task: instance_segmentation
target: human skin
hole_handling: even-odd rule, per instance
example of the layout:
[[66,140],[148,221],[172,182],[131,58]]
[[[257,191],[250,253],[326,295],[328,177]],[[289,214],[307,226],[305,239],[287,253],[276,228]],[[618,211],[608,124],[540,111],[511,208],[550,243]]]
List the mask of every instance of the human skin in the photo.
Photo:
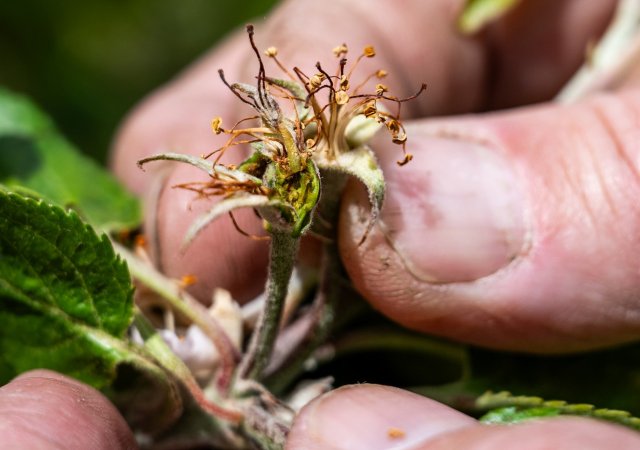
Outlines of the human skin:
[[[382,137],[373,142],[389,187],[380,223],[359,247],[368,207],[360,186],[351,183],[344,197],[338,237],[343,261],[358,290],[379,310],[406,327],[492,348],[545,353],[585,350],[634,340],[640,328],[640,222],[638,160],[640,153],[640,95],[637,71],[612,92],[590,97],[570,107],[547,103],[578,67],[587,43],[605,29],[614,1],[544,0],[523,2],[520,7],[480,36],[463,37],[452,27],[462,0],[408,0],[404,2],[337,0],[331,3],[299,0],[284,2],[265,22],[257,25],[258,46],[276,45],[283,60],[311,73],[318,58],[327,68],[336,64],[329,50],[344,40],[354,52],[371,43],[379,53],[370,69],[382,67],[391,73],[385,82],[399,98],[411,94],[425,81],[429,91],[404,110],[413,162],[401,168],[395,165],[400,152]],[[187,167],[136,169],[136,159],[165,150],[202,154],[221,145],[223,137],[212,135],[207,125],[213,116],[221,116],[228,125],[249,114],[216,77],[216,70],[223,67],[229,80],[252,80],[256,63],[242,33],[237,33],[134,110],[123,126],[114,145],[113,166],[120,179],[136,193],[148,199],[158,262],[170,276],[193,274],[200,280],[193,292],[205,301],[213,285],[226,287],[241,301],[253,297],[263,286],[267,245],[243,237],[224,219],[202,233],[184,255],[177,251],[188,225],[204,206],[184,190],[164,188],[157,204],[150,200],[160,182],[167,186],[203,178]],[[338,389],[305,408],[294,423],[288,449],[387,448],[387,434],[374,443],[365,430],[399,427],[405,433],[407,448],[640,448],[640,438],[632,432],[607,424],[580,419],[542,421],[515,427],[485,426],[436,402],[396,389],[372,385]],[[244,229],[259,230],[259,225],[250,213],[238,215]],[[35,414],[36,424],[46,408],[42,406],[19,414]],[[241,160],[241,150],[227,156]],[[15,389],[9,384],[0,397]]]

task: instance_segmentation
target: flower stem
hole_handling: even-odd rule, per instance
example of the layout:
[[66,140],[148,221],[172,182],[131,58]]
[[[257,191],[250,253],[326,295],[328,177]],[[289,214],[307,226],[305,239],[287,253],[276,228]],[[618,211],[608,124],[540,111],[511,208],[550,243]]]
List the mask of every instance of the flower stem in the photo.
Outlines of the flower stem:
[[137,310],[134,317],[134,324],[143,338],[145,346],[162,367],[182,381],[184,385],[198,405],[205,411],[217,418],[236,424],[241,422],[243,418],[243,414],[239,411],[215,404],[206,399],[206,398],[190,371],[186,366],[171,350],[162,339],[158,333],[139,310]]
[[205,307],[189,295],[183,292],[171,281],[158,272],[154,268],[143,263],[127,249],[116,242],[112,242],[116,250],[127,262],[130,271],[135,278],[159,295],[172,308],[182,314],[202,330],[202,331],[211,341],[220,355],[220,363],[221,367],[218,384],[222,392],[226,391],[239,357],[235,347],[220,324],[210,315]]
[[323,244],[322,270],[320,284],[308,317],[304,316],[300,320],[307,320],[308,324],[304,333],[295,344],[293,351],[278,369],[269,374],[268,386],[272,392],[281,393],[303,372],[305,362],[310,358],[320,345],[324,343],[331,331],[334,322],[335,308],[344,286],[340,281],[345,279],[336,244],[332,242]]
[[274,229],[271,233],[269,272],[266,288],[267,296],[264,307],[244,358],[241,363],[238,375],[240,379],[248,379],[259,380],[269,361],[280,325],[280,320],[287,292],[288,285],[294,266],[300,238],[292,236],[288,231]]
[[345,283],[341,282],[348,279],[342,265],[336,241],[337,237],[337,224],[342,193],[348,177],[344,172],[322,170],[323,190],[321,200],[318,206],[319,213],[330,225],[319,231],[329,239],[323,244],[320,280],[319,286],[311,308],[307,315],[300,318],[303,326],[303,332],[292,342],[290,353],[275,370],[269,370],[267,383],[272,391],[278,393],[284,391],[304,369],[304,364],[325,341],[331,333],[334,324],[335,310],[340,297],[344,291]]

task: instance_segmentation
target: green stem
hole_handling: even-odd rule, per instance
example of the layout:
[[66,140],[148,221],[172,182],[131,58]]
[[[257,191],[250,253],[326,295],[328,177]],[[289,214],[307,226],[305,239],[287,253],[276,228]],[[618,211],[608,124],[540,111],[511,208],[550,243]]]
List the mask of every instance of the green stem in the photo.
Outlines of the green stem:
[[240,379],[248,379],[259,380],[270,358],[278,332],[289,281],[294,267],[300,238],[292,236],[290,232],[274,229],[271,233],[269,272],[266,288],[267,296],[264,307],[244,358],[240,364],[239,375]]
[[260,450],[284,450],[286,439],[289,430],[287,426],[280,421],[276,416],[260,408],[252,407],[245,411],[245,417],[242,425],[242,429],[245,435],[249,437]]
[[341,281],[347,279],[339,254],[336,242],[337,237],[336,230],[342,192],[348,178],[346,174],[337,171],[323,170],[321,174],[323,182],[323,191],[318,210],[320,215],[326,220],[329,226],[319,232],[329,239],[323,245],[320,280],[319,286],[308,317],[303,317],[298,320],[306,320],[309,324],[303,334],[298,341],[293,343],[292,351],[279,367],[272,371],[267,382],[271,390],[276,393],[281,392],[301,373],[307,360],[328,337],[333,327],[336,306],[343,291],[344,285]]
[[221,391],[226,391],[233,374],[239,356],[235,347],[220,324],[210,315],[205,307],[192,297],[181,291],[177,285],[149,265],[145,264],[126,248],[116,242],[112,242],[115,249],[127,262],[129,270],[135,278],[164,299],[173,310],[183,315],[200,328],[205,335],[211,340],[220,356],[220,364],[221,368],[219,377],[217,381]]
[[202,409],[217,418],[237,424],[241,422],[243,418],[243,414],[239,411],[233,410],[213,403],[207,400],[188,367],[174,354],[154,328],[139,310],[136,310],[134,318],[134,324],[143,338],[145,347],[159,363],[164,368],[183,382],[185,386],[196,402]]
[[307,319],[309,323],[308,328],[287,359],[272,374],[267,382],[269,389],[275,393],[283,392],[300,374],[303,370],[305,362],[310,358],[320,345],[324,343],[331,331],[334,322],[335,308],[341,292],[344,292],[340,280],[344,279],[344,276],[336,245],[332,242],[323,245],[322,270],[320,284],[311,309],[309,313],[310,319],[304,316],[301,320]]

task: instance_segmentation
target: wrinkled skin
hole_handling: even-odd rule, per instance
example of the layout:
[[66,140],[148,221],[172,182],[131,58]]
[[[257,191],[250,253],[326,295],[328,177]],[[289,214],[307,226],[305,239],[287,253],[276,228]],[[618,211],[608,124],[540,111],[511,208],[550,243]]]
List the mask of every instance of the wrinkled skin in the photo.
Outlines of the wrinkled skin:
[[[610,18],[614,1],[548,0],[528,1],[480,36],[462,37],[452,27],[462,0],[407,0],[401,8],[396,2],[337,0],[331,3],[298,0],[285,2],[256,28],[259,47],[275,45],[286,64],[297,65],[310,74],[316,59],[333,68],[331,48],[344,40],[354,52],[373,43],[379,55],[362,73],[382,67],[391,73],[385,82],[398,96],[410,95],[423,82],[428,82],[428,92],[404,110],[413,162],[398,169],[399,150],[383,138],[373,143],[388,180],[388,194],[380,222],[362,246],[357,245],[367,218],[367,200],[358,184],[350,185],[344,198],[339,231],[341,255],[357,288],[377,309],[407,327],[493,348],[545,353],[585,350],[632,340],[640,330],[640,189],[638,163],[640,156],[640,69],[633,70],[614,92],[590,97],[570,107],[547,103],[578,67],[588,41],[602,32]],[[584,419],[546,420],[510,427],[478,425],[474,420],[433,401],[394,388],[364,385],[339,389],[311,403],[297,418],[289,439],[288,449],[397,448],[431,449],[540,448],[640,448],[640,436],[625,429]],[[115,142],[112,167],[133,191],[149,199],[160,183],[171,185],[199,178],[197,172],[178,166],[143,174],[136,169],[135,160],[164,149],[200,154],[221,144],[205,125],[218,114],[229,124],[248,114],[215,76],[222,66],[230,80],[252,80],[256,65],[243,33],[237,33],[160,91],[147,98],[126,120]],[[0,390],[0,414],[21,425],[3,428],[2,440],[23,447],[89,448],[82,439],[93,439],[91,448],[131,446],[131,438],[119,417],[97,392],[49,374],[18,379]],[[201,280],[192,291],[205,301],[213,285],[225,286],[239,299],[249,299],[263,287],[267,245],[244,238],[225,220],[202,233],[184,256],[175,256],[187,227],[204,205],[194,202],[187,191],[164,189],[147,229],[157,238],[156,258],[170,275],[195,274]],[[55,403],[34,399],[79,397],[84,402],[69,401],[62,418]],[[259,229],[249,212],[238,216],[246,230]],[[80,437],[70,432],[79,423],[87,432]],[[389,437],[389,428],[402,429],[402,437]],[[519,106],[516,110],[478,113]],[[229,158],[243,159],[240,150]]]

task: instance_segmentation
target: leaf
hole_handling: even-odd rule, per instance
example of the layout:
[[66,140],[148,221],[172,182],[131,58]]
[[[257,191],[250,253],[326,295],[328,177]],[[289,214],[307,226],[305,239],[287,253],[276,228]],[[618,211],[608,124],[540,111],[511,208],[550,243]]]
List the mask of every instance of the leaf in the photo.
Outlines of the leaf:
[[468,34],[474,33],[478,31],[490,22],[497,19],[517,5],[520,0],[467,0],[463,10],[458,20],[458,26],[461,31]]
[[496,393],[488,392],[479,397],[475,402],[480,409],[492,409],[479,420],[485,423],[516,423],[524,420],[563,415],[592,417],[620,424],[640,431],[640,418],[634,417],[626,411],[603,408],[597,408],[589,404],[569,404],[565,401],[559,400],[544,400],[540,397],[524,396],[514,396],[506,391]]
[[[66,212],[43,201],[24,197],[0,188],[0,324],[0,385],[21,373],[36,368],[47,368],[71,376],[102,390],[116,380],[120,381],[108,389],[132,424],[148,431],[162,429],[175,420],[181,411],[181,399],[176,393],[178,388],[172,377],[163,370],[144,351],[125,340],[125,334],[133,318],[132,287],[127,266],[115,253],[106,235],[98,236],[90,226],[82,222],[76,212]],[[125,395],[131,398],[131,384],[146,380],[134,396],[135,402],[118,402]],[[153,423],[139,411],[149,411],[153,405]],[[149,403],[149,386],[154,386],[153,403]]]
[[66,213],[60,208],[0,190],[0,321],[3,325],[0,331],[0,382],[5,382],[14,376],[31,368],[44,367],[70,374],[97,387],[105,386],[113,376],[115,363],[123,357],[124,345],[113,343],[122,339],[132,319],[132,287],[126,266],[115,254],[106,236],[100,237],[74,213]]
[[134,228],[141,223],[141,209],[138,201],[123,189],[114,178],[90,159],[81,154],[57,132],[49,119],[24,97],[0,88],[0,182],[14,190],[28,189],[61,206],[74,208],[79,214],[93,225],[105,231]]
[[508,424],[517,423],[525,420],[549,417],[554,417],[560,415],[560,411],[556,408],[542,407],[535,407],[522,410],[515,407],[503,407],[491,411],[484,415],[481,419],[482,422],[486,424]]

